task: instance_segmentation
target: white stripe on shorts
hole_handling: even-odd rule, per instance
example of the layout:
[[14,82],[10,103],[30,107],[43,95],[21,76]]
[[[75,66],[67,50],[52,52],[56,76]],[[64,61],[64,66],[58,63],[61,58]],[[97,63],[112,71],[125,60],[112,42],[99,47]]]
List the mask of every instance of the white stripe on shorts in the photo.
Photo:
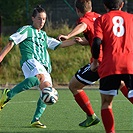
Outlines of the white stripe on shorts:
[[117,92],[119,91],[115,90],[111,90],[107,91],[100,90],[100,92],[101,94],[110,95],[116,96],[118,93]]
[[96,82],[93,82],[86,80],[82,78],[78,75],[76,76],[82,81],[86,83],[91,85],[95,83]]

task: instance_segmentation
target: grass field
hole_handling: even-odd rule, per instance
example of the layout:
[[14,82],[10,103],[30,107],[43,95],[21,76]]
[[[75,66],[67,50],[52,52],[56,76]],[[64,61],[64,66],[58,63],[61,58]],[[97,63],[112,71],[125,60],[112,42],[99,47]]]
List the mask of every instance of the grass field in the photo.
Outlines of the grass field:
[[[68,89],[58,89],[59,96],[59,100],[56,104],[47,106],[47,108],[40,121],[48,126],[47,127],[46,129],[32,128],[30,126],[30,122],[34,113],[36,106],[36,100],[37,102],[39,96],[39,92],[36,90],[29,90],[21,93],[15,96],[8,104],[0,113],[0,133],[53,133],[104,133],[104,129],[101,121],[97,126],[93,126],[89,128],[82,128],[78,126],[79,123],[86,119],[86,115],[85,114],[79,107],[76,102],[75,102],[71,93]],[[116,128],[116,133],[133,133],[133,108],[129,101],[125,98],[123,96],[120,92],[119,95],[114,99],[113,108],[115,116]],[[96,114],[101,118],[100,115],[100,98],[99,91],[96,89],[92,90],[85,90],[91,100],[91,102]]]

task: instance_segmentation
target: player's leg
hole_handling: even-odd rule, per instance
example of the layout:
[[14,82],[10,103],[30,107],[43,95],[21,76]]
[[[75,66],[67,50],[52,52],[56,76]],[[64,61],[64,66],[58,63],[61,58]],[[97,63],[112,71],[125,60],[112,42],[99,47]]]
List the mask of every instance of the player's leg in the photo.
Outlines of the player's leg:
[[102,120],[106,133],[115,133],[114,117],[114,116],[112,108],[112,105],[113,95],[109,95],[101,94],[101,100],[102,98],[101,102],[102,100],[101,111],[101,116]]
[[39,121],[42,115],[46,108],[46,104],[44,104],[44,102],[39,98],[37,103],[37,107],[35,113],[31,122],[31,126],[33,127],[46,128],[46,125],[43,124]]
[[94,81],[98,80],[99,77],[96,73],[96,76],[94,76],[94,73],[90,71],[90,66],[89,64],[79,70],[72,78],[70,81],[69,86],[70,91],[72,92],[76,102],[87,115],[87,119],[81,123],[79,125],[83,127],[88,127],[96,124],[99,123],[100,120],[98,118],[95,114],[91,104],[90,101],[89,97],[88,97],[83,89],[86,85],[89,85],[94,83]]
[[[23,63],[22,70],[24,74],[25,78],[25,80],[20,83],[10,90],[6,89],[3,92],[0,102],[0,110],[3,109],[3,108],[12,97],[21,92],[27,90],[31,88],[32,87],[41,85],[40,84],[40,82],[39,79],[35,76],[40,73],[39,72],[38,70],[42,71],[41,70],[41,67],[40,67],[38,62],[35,60],[31,59],[31,60],[26,61]],[[37,66],[39,66],[39,69],[37,69]]]
[[[121,88],[126,86],[125,85],[129,88],[130,88],[132,83],[130,76],[131,75],[127,75],[123,74],[124,75],[118,75],[114,77],[115,76],[110,76],[110,78],[101,79],[100,82],[100,89],[102,101],[101,114],[102,119],[104,127],[105,127],[106,133],[115,133],[115,130],[114,117],[112,109],[112,105],[113,95],[115,96],[116,94],[115,90],[113,91],[112,89],[116,89],[120,86],[121,90],[122,89],[123,93],[127,98],[128,95],[128,90],[127,88]],[[122,79],[125,82],[121,82]],[[120,85],[119,83],[121,83],[121,87]],[[129,98],[127,99],[131,100],[133,99],[129,99]],[[106,89],[107,87],[108,89],[108,90]],[[105,90],[107,91],[104,91]]]
[[117,95],[118,93],[118,89],[121,83],[121,78],[120,76],[122,75],[113,75],[105,77],[101,79],[100,80],[100,91],[102,104],[101,105],[101,115],[103,124],[106,131],[106,133],[115,133],[115,127],[114,116],[112,108],[112,105],[113,97]]
[[[46,128],[46,125],[43,124],[39,121],[44,112],[46,108],[46,104],[40,99],[40,95],[37,103],[37,105],[36,110],[32,119],[31,124],[32,127]],[[50,74],[47,72],[45,68],[43,70],[43,74],[45,78],[43,82],[41,82],[39,86],[40,90],[41,90],[46,87],[51,87],[52,85],[52,80]]]
[[3,109],[3,108],[11,98],[15,96],[17,94],[23,91],[30,89],[32,87],[39,85],[40,83],[38,79],[39,78],[34,77],[31,77],[27,78],[23,81],[10,90],[6,89],[4,90],[2,96],[0,100],[0,110]]

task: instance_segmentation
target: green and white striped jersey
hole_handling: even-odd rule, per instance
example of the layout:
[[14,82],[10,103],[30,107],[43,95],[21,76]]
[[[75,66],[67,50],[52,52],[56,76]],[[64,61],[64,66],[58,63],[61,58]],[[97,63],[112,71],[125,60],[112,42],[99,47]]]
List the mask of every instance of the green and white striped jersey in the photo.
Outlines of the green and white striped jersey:
[[39,31],[32,26],[31,25],[25,26],[24,26],[18,29],[18,31],[10,36],[9,40],[12,40],[16,45],[19,44],[20,51],[21,55],[21,59],[20,61],[21,67],[25,61],[29,59],[33,59],[34,58],[47,68],[48,72],[50,73],[52,68],[49,54],[47,50],[48,48],[54,50],[61,44],[61,42],[53,38],[47,36],[46,32],[42,30]]

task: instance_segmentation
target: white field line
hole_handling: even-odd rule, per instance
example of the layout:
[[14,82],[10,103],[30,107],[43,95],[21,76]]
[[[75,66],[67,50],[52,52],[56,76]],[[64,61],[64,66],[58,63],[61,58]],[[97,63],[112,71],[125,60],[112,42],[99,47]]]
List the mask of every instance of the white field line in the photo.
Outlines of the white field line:
[[[9,104],[14,104],[27,103],[36,103],[38,101],[12,101],[14,102],[10,101]],[[115,100],[112,102],[130,102],[127,100]],[[59,102],[70,101],[76,102],[74,101],[76,100],[59,100]],[[99,100],[91,100],[91,102],[99,102]]]

